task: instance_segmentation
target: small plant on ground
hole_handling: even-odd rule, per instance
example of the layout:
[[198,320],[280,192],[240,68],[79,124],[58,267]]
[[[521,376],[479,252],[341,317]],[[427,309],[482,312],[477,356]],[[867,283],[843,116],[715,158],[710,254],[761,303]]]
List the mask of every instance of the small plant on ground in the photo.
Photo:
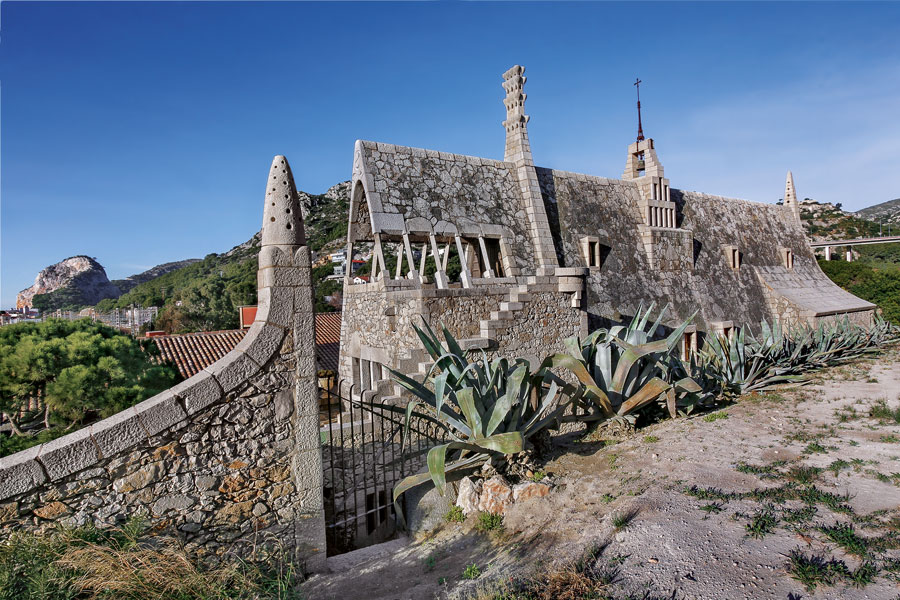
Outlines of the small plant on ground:
[[462,574],[463,579],[472,580],[476,579],[481,576],[481,571],[477,565],[474,561],[473,563],[467,565],[464,570]]
[[827,538],[841,547],[849,553],[861,557],[865,557],[868,553],[868,544],[867,540],[859,536],[851,524],[836,524],[829,526],[822,526],[818,527],[819,531],[823,533]]
[[821,556],[805,553],[799,547],[790,552],[788,569],[791,577],[803,584],[809,592],[813,592],[818,585],[832,585],[851,574],[844,561],[832,559],[826,560]]
[[795,466],[790,469],[787,474],[788,478],[802,485],[806,485],[812,483],[818,479],[821,469],[817,467],[803,466]]
[[459,506],[454,505],[450,508],[445,516],[445,520],[448,522],[452,522],[459,523],[464,522],[466,517],[463,509]]
[[434,555],[430,555],[424,559],[423,563],[423,567],[425,572],[430,572],[435,568],[436,564],[436,558]]
[[540,470],[534,472],[530,478],[531,482],[539,482],[543,480],[547,475],[544,471]]
[[807,454],[820,453],[827,453],[828,449],[818,442],[815,441],[808,444],[805,448],[803,452]]
[[620,530],[628,526],[637,514],[636,511],[627,511],[625,512],[615,512],[612,516],[612,523],[616,530]]
[[478,520],[476,525],[476,529],[481,532],[499,531],[503,528],[503,515],[497,515],[487,512],[481,512],[478,516]]
[[750,522],[745,525],[748,536],[755,538],[760,539],[773,532],[778,521],[773,508],[770,506],[759,510],[753,515]]
[[890,408],[887,404],[886,400],[881,399],[871,406],[869,416],[883,423],[891,423],[900,424],[900,405],[895,408]]
[[647,435],[643,438],[645,443],[654,443],[659,441],[659,437],[652,435]]
[[704,422],[713,422],[719,420],[728,418],[728,413],[723,411],[711,413],[704,416],[703,419]]

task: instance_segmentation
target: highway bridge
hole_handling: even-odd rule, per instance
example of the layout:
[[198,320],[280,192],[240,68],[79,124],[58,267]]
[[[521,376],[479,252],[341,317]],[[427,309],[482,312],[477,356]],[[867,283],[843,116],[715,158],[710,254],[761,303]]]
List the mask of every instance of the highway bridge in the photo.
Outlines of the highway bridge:
[[884,236],[879,237],[860,238],[847,240],[837,240],[811,241],[810,245],[813,249],[824,248],[825,260],[831,260],[832,249],[844,248],[846,253],[846,261],[852,261],[852,246],[891,243],[900,243],[900,236]]

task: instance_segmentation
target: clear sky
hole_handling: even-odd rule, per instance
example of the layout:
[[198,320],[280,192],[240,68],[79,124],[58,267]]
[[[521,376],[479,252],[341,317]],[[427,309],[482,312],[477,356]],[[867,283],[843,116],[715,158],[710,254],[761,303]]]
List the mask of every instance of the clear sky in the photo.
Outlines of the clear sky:
[[350,176],[354,139],[367,139],[502,159],[504,140],[501,74],[514,63],[526,66],[530,140],[538,165],[620,178],[627,146],[635,137],[634,78],[640,76],[645,133],[653,139],[673,187],[768,202],[781,198],[786,170],[792,168],[799,196],[861,208],[900,196],[900,3],[330,3],[61,3],[4,1],[0,7],[0,232],[2,236],[2,306],[8,307],[42,268],[77,253],[96,257],[116,279],[164,262],[224,251],[249,238],[260,226],[267,168],[274,154],[287,155],[300,189],[317,194]]

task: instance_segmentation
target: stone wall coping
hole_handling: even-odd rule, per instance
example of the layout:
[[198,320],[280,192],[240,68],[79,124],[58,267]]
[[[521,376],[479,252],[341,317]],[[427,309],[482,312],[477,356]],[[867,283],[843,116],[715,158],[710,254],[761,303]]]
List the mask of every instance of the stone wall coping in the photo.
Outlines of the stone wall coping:
[[[256,320],[238,346],[218,361],[192,377],[138,404],[100,421],[46,443],[0,458],[0,501],[25,493],[49,481],[54,482],[92,466],[118,453],[138,445],[165,430],[186,425],[190,416],[206,408],[242,384],[280,351],[291,324],[290,318],[294,310],[294,287],[303,287],[302,282],[292,280],[291,272],[298,269],[283,264],[266,270],[285,271],[284,284],[260,288]],[[295,253],[300,247],[291,247],[287,257],[296,264]]]
[[405,146],[362,140],[356,141],[369,151],[376,151],[384,153],[407,153],[418,157],[435,158],[457,162],[474,164],[474,165],[499,167],[514,170],[515,163],[481,157],[444,152],[420,148]]

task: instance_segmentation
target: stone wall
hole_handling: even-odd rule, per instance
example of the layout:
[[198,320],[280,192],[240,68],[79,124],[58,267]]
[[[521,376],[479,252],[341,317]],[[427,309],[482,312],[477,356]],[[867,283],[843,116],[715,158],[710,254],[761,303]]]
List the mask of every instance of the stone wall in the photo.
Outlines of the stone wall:
[[[586,313],[578,307],[573,307],[573,292],[559,292],[560,278],[544,277],[541,284],[529,284],[535,277],[520,277],[511,282],[490,284],[484,282],[472,288],[437,289],[433,284],[400,291],[390,291],[381,283],[353,286],[345,290],[342,325],[340,378],[353,382],[353,360],[360,358],[408,373],[415,373],[420,362],[428,360],[413,327],[427,321],[438,333],[442,323],[467,348],[485,349],[490,357],[499,354],[512,358],[517,356],[542,359],[551,352],[563,350],[562,339],[577,334],[584,335],[587,330]],[[480,324],[501,308],[518,289],[529,289],[528,298],[497,328],[493,322],[490,336],[485,338]]]
[[[699,309],[695,322],[702,331],[715,321],[732,321],[737,325],[756,327],[761,320],[791,319],[803,312],[808,323],[816,320],[813,294],[773,302],[770,294],[783,295],[788,288],[812,290],[821,298],[832,298],[832,310],[845,312],[870,311],[875,307],[856,298],[834,285],[819,269],[800,224],[782,207],[671,189],[672,200],[677,204],[677,230],[654,229],[649,248],[641,232],[647,229],[638,210],[639,192],[635,183],[546,169],[537,169],[561,263],[565,267],[587,267],[581,239],[594,235],[607,251],[602,265],[589,268],[584,308],[593,315],[614,321],[634,314],[640,303],[673,306],[666,324],[673,325]],[[791,249],[794,258],[789,285],[766,285],[766,277],[783,265],[782,248]],[[732,269],[725,251],[728,245],[736,246],[740,255],[740,267]],[[691,265],[684,265],[687,235],[692,240]],[[791,301],[803,307],[793,312],[787,308]]]
[[315,376],[314,321],[309,252],[305,244],[300,209],[291,174],[283,157],[275,157],[268,184],[259,273],[259,306],[253,327],[233,351],[201,373],[164,392],[114,416],[53,441],[0,459],[0,531],[43,530],[59,523],[113,525],[132,515],[145,515],[155,530],[180,536],[191,550],[203,555],[244,554],[254,545],[276,544],[288,550],[311,571],[324,567],[325,551],[317,386]]

